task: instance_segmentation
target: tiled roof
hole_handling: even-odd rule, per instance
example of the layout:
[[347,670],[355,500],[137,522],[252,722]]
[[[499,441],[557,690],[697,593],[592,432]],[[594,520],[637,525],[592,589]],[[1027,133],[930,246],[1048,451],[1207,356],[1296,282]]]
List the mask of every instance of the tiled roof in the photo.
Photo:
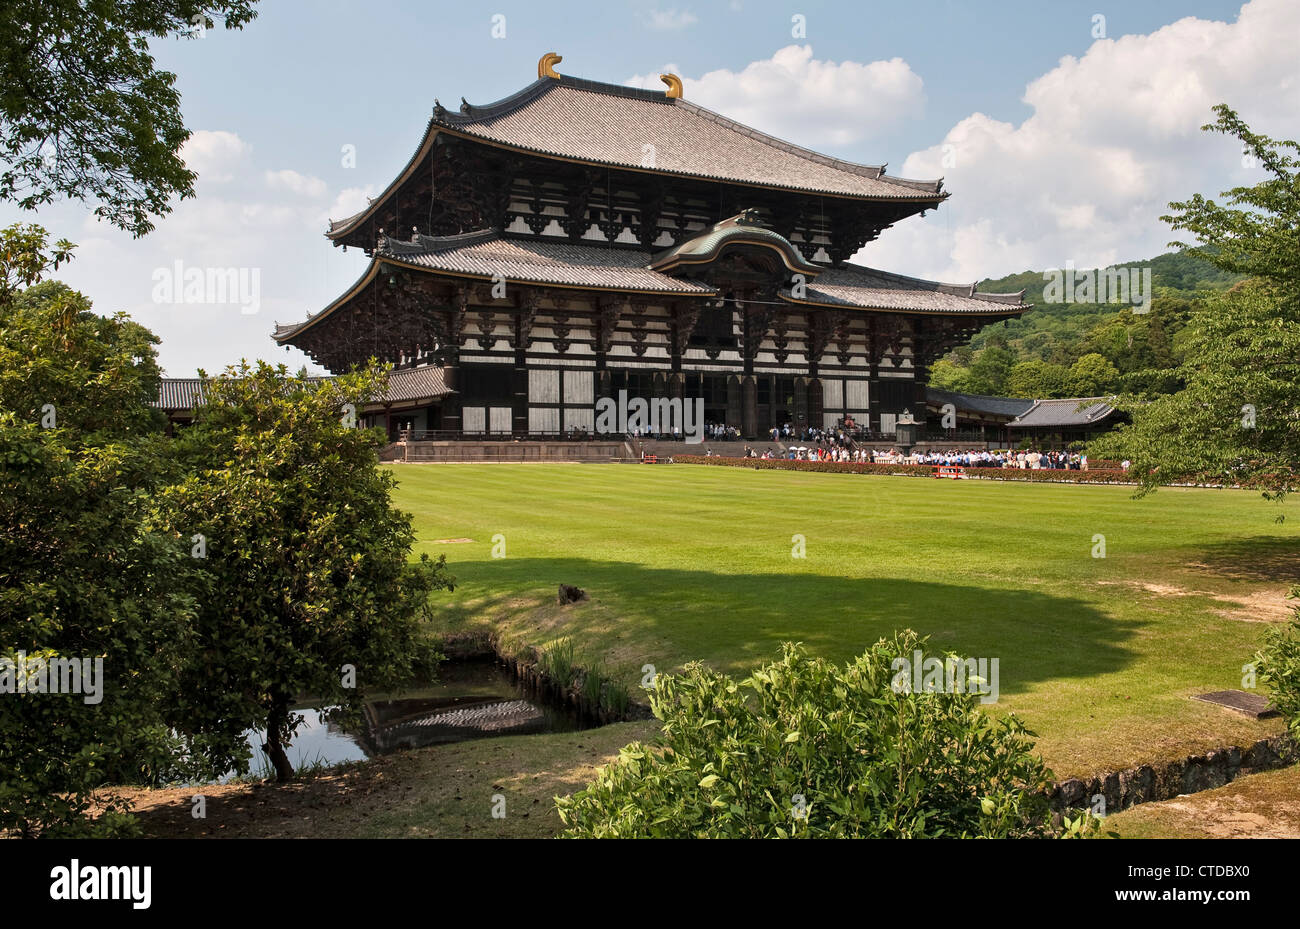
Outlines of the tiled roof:
[[1035,402],[1033,406],[1010,423],[1014,428],[1029,428],[1088,425],[1101,421],[1114,412],[1114,407],[1103,397],[1040,400]]
[[998,416],[1015,417],[1024,413],[1034,405],[1035,401],[1030,399],[1008,398],[979,395],[970,395],[927,387],[927,404],[939,406],[950,402],[956,410]]
[[650,270],[646,252],[597,244],[578,244],[556,238],[504,239],[497,229],[446,237],[418,236],[408,243],[381,236],[375,256],[442,272],[489,278],[499,274],[509,281],[567,286],[594,287],[672,294],[713,294],[713,288]]
[[446,384],[443,368],[429,365],[397,370],[390,373],[388,388],[384,399],[388,402],[395,402],[418,399],[436,399],[454,393]]
[[[427,365],[411,368],[396,369],[389,373],[388,387],[382,402],[392,403],[420,399],[437,399],[456,392],[446,385],[444,370],[440,366]],[[154,405],[167,412],[178,412],[191,411],[202,399],[202,381],[197,378],[162,378],[159,399]],[[308,378],[313,383],[332,379],[328,376]]]
[[[949,284],[918,279],[847,263],[839,266],[828,267],[813,281],[808,283],[805,295],[794,302],[888,310],[1007,315],[1017,315],[1032,306],[1022,303],[1023,292],[1012,294],[989,294],[976,291],[974,285]],[[782,294],[789,299],[794,299],[788,290]]]
[[783,189],[836,194],[868,199],[941,201],[942,180],[918,181],[884,176],[884,166],[868,166],[832,158],[770,136],[680,98],[668,98],[665,93],[562,76],[558,79],[542,78],[518,92],[491,105],[463,105],[458,113],[435,105],[433,125],[516,148],[588,162],[645,169],[648,145],[653,147],[653,170],[687,176],[743,182]]
[[201,397],[201,380],[197,378],[162,378],[158,401],[152,405],[169,412],[192,409]]

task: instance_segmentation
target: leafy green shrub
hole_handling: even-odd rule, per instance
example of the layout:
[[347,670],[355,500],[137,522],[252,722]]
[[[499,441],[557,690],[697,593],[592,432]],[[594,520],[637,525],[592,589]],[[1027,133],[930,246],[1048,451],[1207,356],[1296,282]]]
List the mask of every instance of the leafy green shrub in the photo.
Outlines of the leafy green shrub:
[[[1270,629],[1265,633],[1263,646],[1256,656],[1256,664],[1259,675],[1269,687],[1271,701],[1285,720],[1293,739],[1300,742],[1300,608],[1295,608],[1290,623]],[[1300,597],[1300,586],[1293,586],[1290,591],[1290,598]]]
[[1044,792],[1052,776],[1032,749],[1032,733],[1015,717],[995,719],[979,711],[976,694],[895,693],[891,663],[924,647],[925,641],[909,630],[881,640],[845,667],[807,656],[800,645],[785,644],[782,657],[739,682],[695,662],[678,675],[659,675],[650,699],[663,728],[653,744],[632,743],[579,794],[556,800],[568,837],[1014,837],[1055,835]]

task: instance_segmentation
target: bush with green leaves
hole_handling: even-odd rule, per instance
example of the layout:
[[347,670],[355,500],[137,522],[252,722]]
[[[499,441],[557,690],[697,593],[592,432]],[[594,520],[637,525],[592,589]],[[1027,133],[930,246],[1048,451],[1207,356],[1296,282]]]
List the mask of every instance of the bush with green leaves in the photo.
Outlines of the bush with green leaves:
[[[1257,673],[1269,689],[1271,702],[1285,720],[1293,740],[1300,744],[1300,607],[1293,609],[1292,618],[1288,623],[1271,628],[1265,633],[1263,646],[1255,656]],[[1290,591],[1290,598],[1300,598],[1300,586],[1293,586]]]
[[925,649],[926,640],[909,630],[881,640],[846,666],[808,656],[800,645],[785,644],[782,657],[739,681],[694,662],[677,675],[658,675],[651,696],[652,708],[664,727],[652,744],[632,743],[579,794],[556,800],[568,837],[1028,837],[1081,832],[1077,823],[1054,829],[1045,791],[1052,777],[1033,748],[1033,734],[1014,716],[996,718],[980,710],[977,694],[897,691],[893,661]]

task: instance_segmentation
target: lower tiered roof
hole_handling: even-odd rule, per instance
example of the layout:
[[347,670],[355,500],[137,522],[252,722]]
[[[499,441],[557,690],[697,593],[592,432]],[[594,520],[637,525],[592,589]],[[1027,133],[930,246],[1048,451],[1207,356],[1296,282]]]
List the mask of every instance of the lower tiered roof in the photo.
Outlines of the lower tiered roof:
[[[560,238],[514,236],[490,229],[444,237],[418,235],[407,241],[381,237],[373,254],[371,265],[351,288],[319,313],[302,322],[277,327],[273,337],[283,344],[323,320],[364,290],[385,265],[470,281],[503,281],[545,287],[681,297],[713,297],[718,289],[691,276],[694,264],[675,265],[675,274],[653,269],[665,265],[664,255],[606,243],[574,243]],[[914,278],[847,263],[835,266],[808,266],[807,283],[798,297],[787,287],[778,296],[792,304],[926,315],[984,316],[990,321],[1016,316],[1030,307],[1022,302],[1023,293],[995,294],[978,292],[974,284],[950,284]],[[761,241],[787,254],[798,254],[789,242],[771,230],[761,230]],[[718,235],[715,227],[695,237],[701,240]],[[680,254],[689,249],[692,239],[672,251]]]

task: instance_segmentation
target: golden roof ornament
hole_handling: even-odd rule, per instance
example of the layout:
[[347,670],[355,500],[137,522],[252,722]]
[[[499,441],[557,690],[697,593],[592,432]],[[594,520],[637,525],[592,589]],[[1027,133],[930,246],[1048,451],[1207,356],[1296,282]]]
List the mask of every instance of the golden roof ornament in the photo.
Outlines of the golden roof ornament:
[[554,66],[563,60],[561,55],[554,52],[548,52],[539,59],[538,66],[538,79],[543,78],[560,79],[560,74],[555,71]]
[[666,97],[671,98],[681,98],[683,94],[683,85],[680,77],[671,73],[659,75],[661,81],[667,85]]

